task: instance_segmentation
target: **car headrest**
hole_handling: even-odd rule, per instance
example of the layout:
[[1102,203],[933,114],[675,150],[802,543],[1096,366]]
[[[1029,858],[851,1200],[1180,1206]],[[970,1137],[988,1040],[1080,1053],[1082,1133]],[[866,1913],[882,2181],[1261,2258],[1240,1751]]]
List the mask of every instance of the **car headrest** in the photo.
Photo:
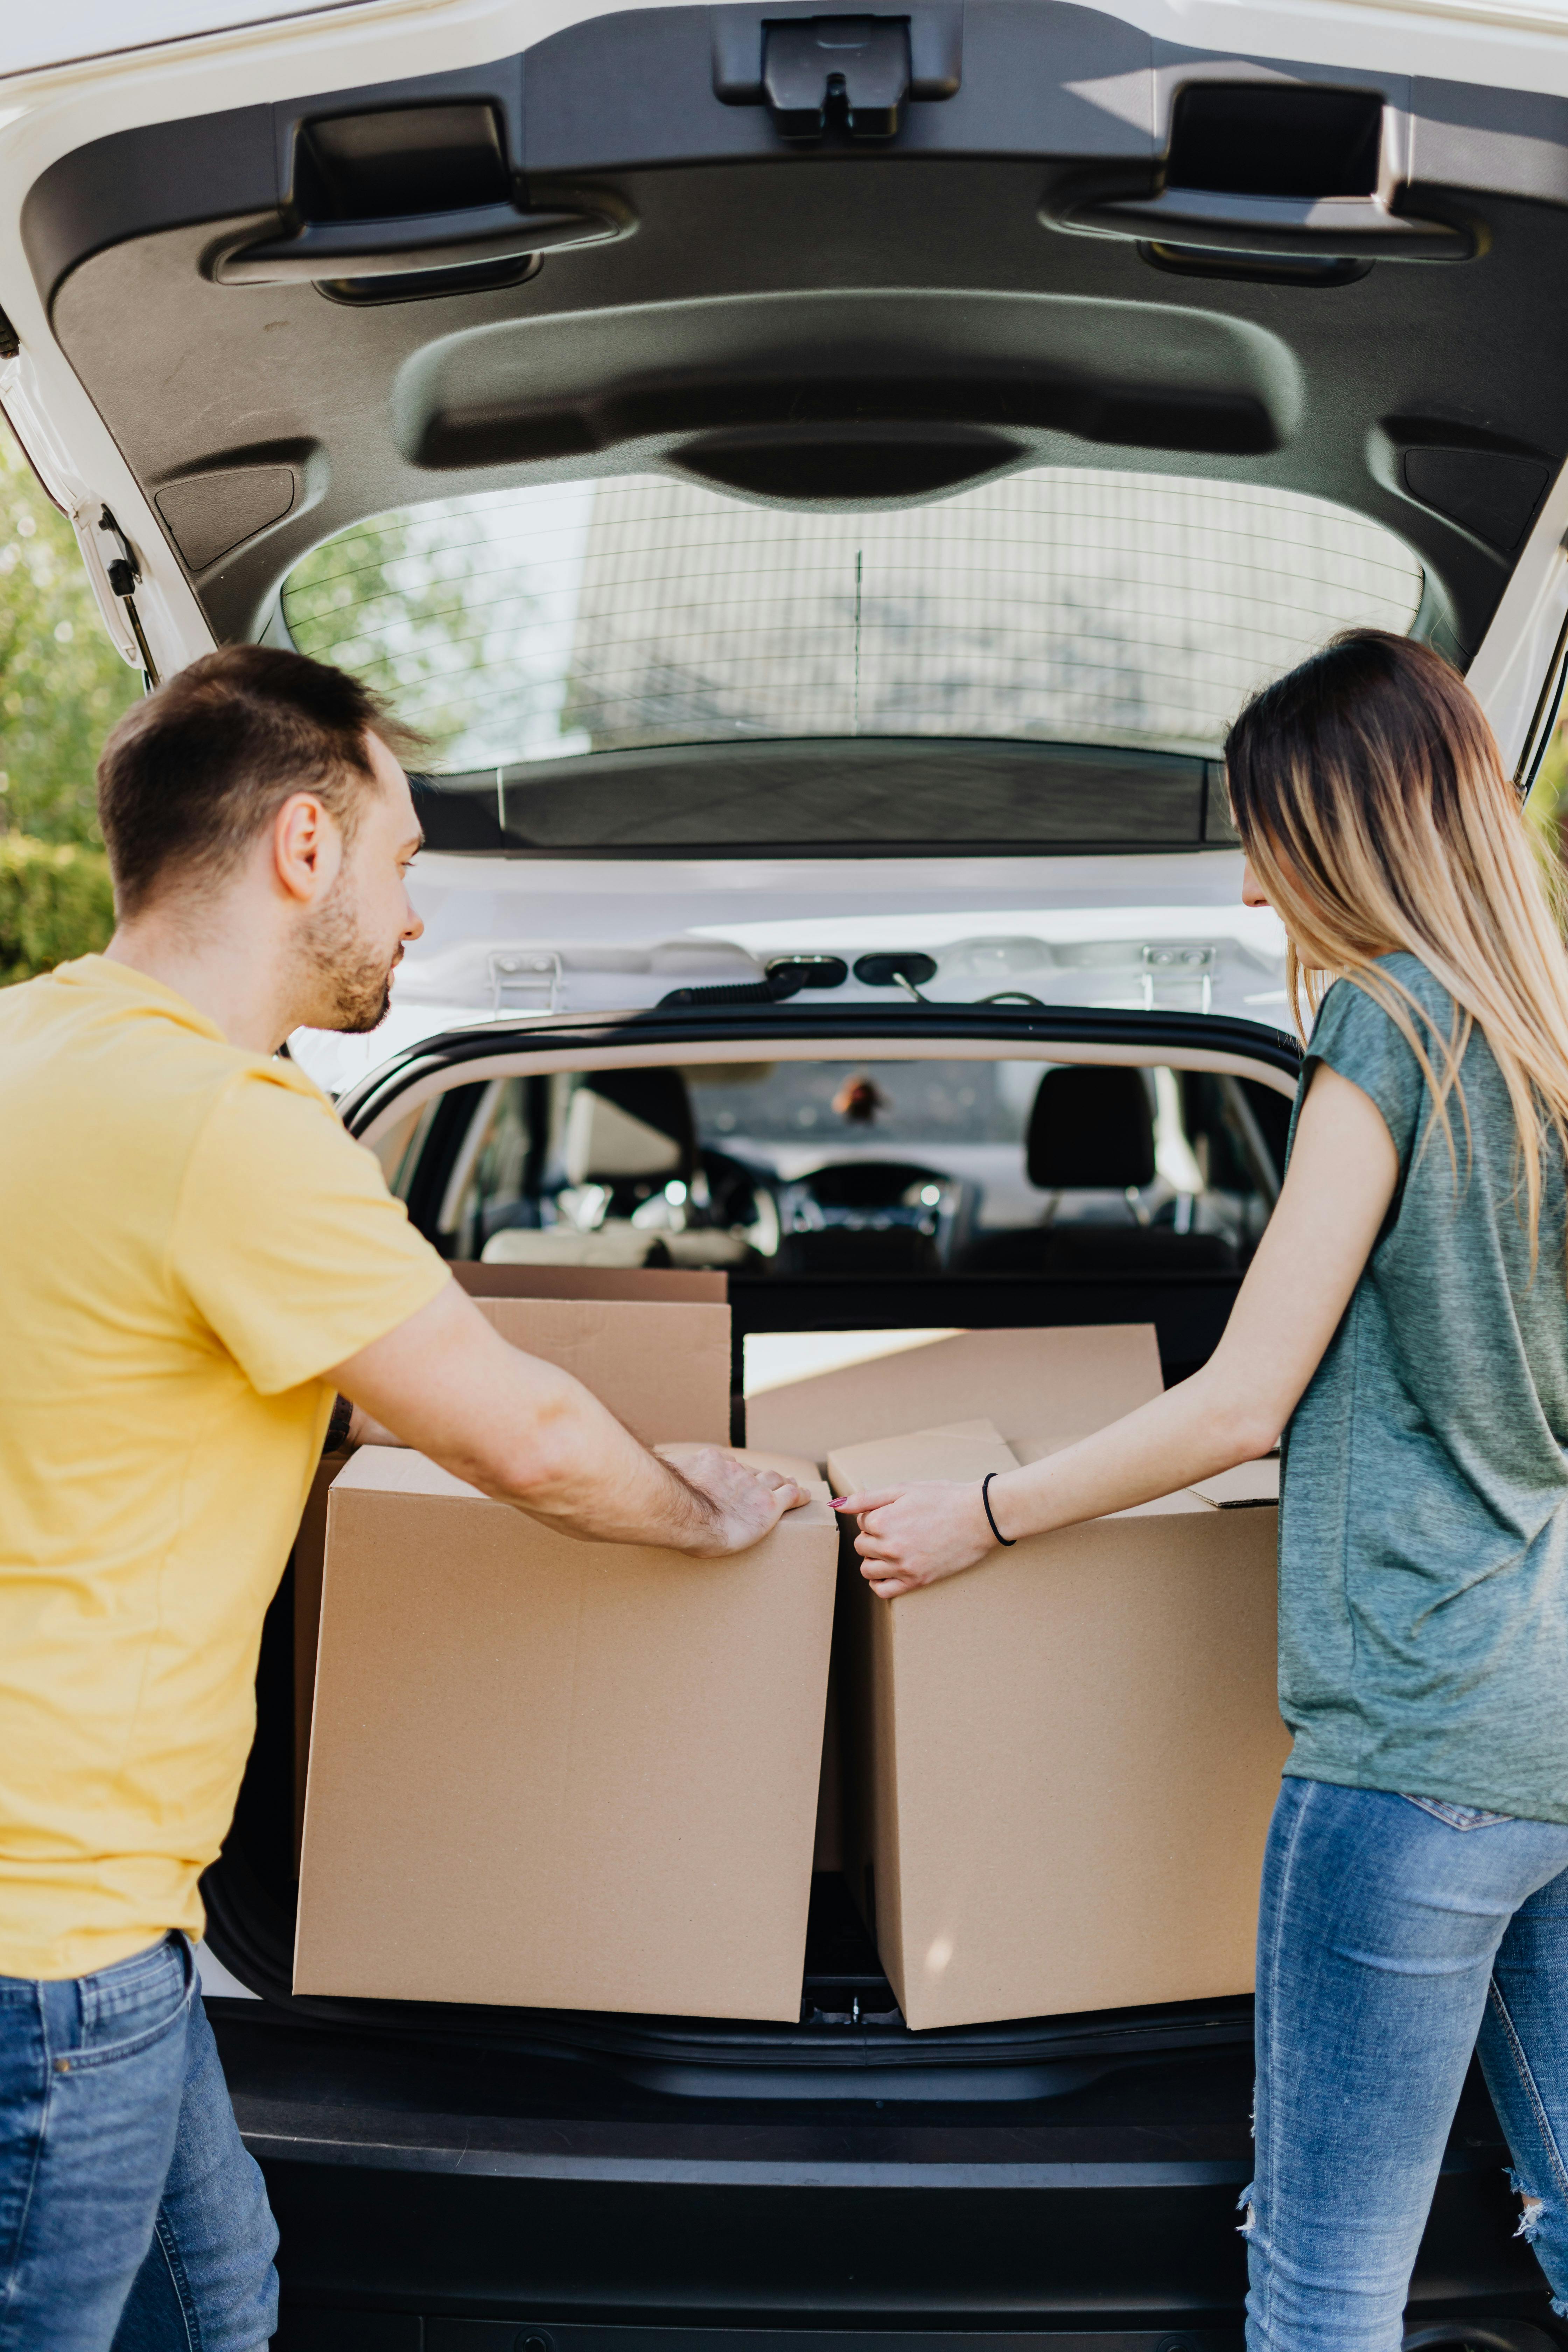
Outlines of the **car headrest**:
[[696,1138],[685,1081],[676,1069],[657,1068],[602,1071],[584,1075],[568,1111],[563,1156],[568,1183],[615,1182],[638,1178],[689,1178],[696,1166]]
[[1027,1131],[1026,1163],[1030,1183],[1044,1191],[1120,1190],[1149,1184],[1155,1171],[1152,1108],[1142,1072],[1137,1067],[1067,1066],[1047,1071],[1037,1091]]

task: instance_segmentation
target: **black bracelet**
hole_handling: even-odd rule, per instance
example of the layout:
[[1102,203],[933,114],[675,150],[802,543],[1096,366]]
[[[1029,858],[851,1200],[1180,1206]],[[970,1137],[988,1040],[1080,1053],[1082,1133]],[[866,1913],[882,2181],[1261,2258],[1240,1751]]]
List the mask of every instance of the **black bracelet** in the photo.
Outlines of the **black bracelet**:
[[986,1517],[998,1544],[1011,1549],[1018,1539],[1003,1537],[995,1522],[988,1499],[988,1489],[992,1479],[999,1474],[993,1472],[985,1475],[982,1484],[982,1500]]
[[353,1410],[353,1401],[340,1392],[334,1399],[322,1448],[323,1456],[344,1450],[348,1447]]

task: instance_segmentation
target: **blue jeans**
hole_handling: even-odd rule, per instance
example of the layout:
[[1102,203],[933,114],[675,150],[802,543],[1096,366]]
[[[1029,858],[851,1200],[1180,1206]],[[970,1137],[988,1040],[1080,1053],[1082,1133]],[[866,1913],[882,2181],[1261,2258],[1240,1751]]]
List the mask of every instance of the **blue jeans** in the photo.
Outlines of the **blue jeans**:
[[1407,2287],[1470,2054],[1477,2050],[1512,2155],[1522,2235],[1533,2244],[1562,2314],[1568,2306],[1568,1828],[1446,1803],[1286,1778],[1274,1814],[1264,1863],[1258,1965],[1256,2179],[1244,2195],[1250,2279],[1247,2338],[1249,2352],[1398,2352]]
[[41,1981],[0,1977],[0,2352],[259,2352],[277,2326],[276,2234],[259,2171],[240,2140],[187,1940],[180,1935],[87,1979]]

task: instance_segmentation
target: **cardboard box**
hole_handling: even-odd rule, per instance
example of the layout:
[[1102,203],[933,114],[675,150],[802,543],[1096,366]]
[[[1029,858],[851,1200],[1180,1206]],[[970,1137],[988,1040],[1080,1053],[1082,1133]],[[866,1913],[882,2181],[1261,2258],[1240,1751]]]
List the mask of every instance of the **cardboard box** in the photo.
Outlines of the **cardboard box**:
[[1047,1432],[1059,1444],[1090,1433],[1162,1392],[1163,1384],[1154,1328],[1151,1324],[968,1331],[754,1394],[747,1402],[747,1440],[824,1463],[830,1450],[951,1423],[961,1416],[984,1415],[1008,1440],[1034,1441]]
[[731,1311],[722,1304],[479,1297],[475,1303],[508,1343],[571,1372],[645,1444],[687,1441],[727,1444],[731,1432]]
[[1277,1455],[1237,1465],[1206,1479],[1194,1482],[1192,1491],[1217,1507],[1228,1509],[1279,1504],[1280,1486],[1280,1462]]
[[837,1542],[837,1523],[821,1492],[746,1554],[703,1561],[659,1549],[579,1542],[494,1502],[412,1452],[363,1448],[331,1487],[294,1978],[300,1993],[795,2021],[799,2008],[822,1751]]
[[[1264,1838],[1289,1742],[1276,1710],[1276,1507],[1226,1509],[1190,1493],[1000,1549],[973,1570],[884,1603],[871,1595],[846,1536],[847,1870],[908,2023],[917,2029],[1240,1994],[1252,1989],[1258,1893]],[[829,1475],[837,1493],[927,1477],[978,1478],[1016,1460],[994,1428],[973,1422],[830,1451]]]
[[845,1868],[844,1801],[841,1720],[841,1696],[838,1686],[837,1643],[835,1639],[830,1660],[813,1859],[813,1872],[839,1873]]
[[551,1267],[456,1261],[450,1265],[453,1277],[475,1298],[510,1297],[548,1299],[621,1300],[646,1303],[700,1303],[723,1306],[729,1297],[726,1273],[694,1269],[604,1268],[577,1266]]
[[[646,1444],[689,1441],[726,1444],[731,1432],[731,1320],[721,1276],[625,1276],[626,1281],[717,1284],[719,1296],[686,1300],[642,1290],[625,1302],[595,1290],[574,1305],[548,1289],[541,1303],[500,1304],[480,1294],[477,1303],[509,1342],[573,1372]],[[294,1546],[295,1862],[298,1869],[312,1708],[328,1489],[348,1456],[328,1456],[317,1471]],[[453,1271],[476,1275],[480,1269],[468,1265]]]
[[294,1875],[298,1878],[302,1836],[325,1544],[328,1493],[331,1486],[351,1457],[345,1451],[325,1454],[316,1468],[292,1550],[293,1680],[294,1717],[293,1793],[294,1797],[293,1853]]

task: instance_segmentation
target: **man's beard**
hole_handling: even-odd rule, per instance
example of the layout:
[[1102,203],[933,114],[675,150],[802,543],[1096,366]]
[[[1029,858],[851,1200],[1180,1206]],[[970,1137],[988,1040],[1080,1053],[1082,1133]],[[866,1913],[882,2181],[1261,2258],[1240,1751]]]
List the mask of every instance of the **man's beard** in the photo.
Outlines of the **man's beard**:
[[384,949],[374,948],[359,929],[355,910],[340,880],[305,929],[300,950],[321,991],[321,1010],[308,1025],[351,1035],[369,1033],[377,1027],[390,1010],[392,971],[401,949],[389,959]]

